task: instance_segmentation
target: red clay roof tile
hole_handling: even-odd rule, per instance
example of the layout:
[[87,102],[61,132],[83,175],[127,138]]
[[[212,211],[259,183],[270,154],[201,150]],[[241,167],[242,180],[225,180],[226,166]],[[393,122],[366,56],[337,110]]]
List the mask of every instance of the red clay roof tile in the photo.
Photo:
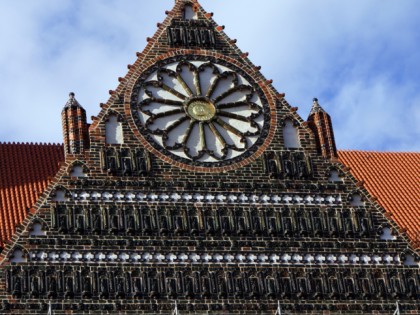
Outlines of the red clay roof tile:
[[365,181],[365,187],[370,194],[377,197],[379,202],[387,212],[391,212],[393,220],[402,228],[406,228],[408,235],[414,243],[420,241],[420,153],[410,153],[355,151],[339,151],[339,159],[345,165],[351,168],[350,172],[356,179]]
[[3,241],[9,240],[15,231],[15,227],[22,223],[26,215],[27,209],[32,207],[35,203],[39,195],[45,189],[49,182],[48,177],[54,176],[59,169],[58,162],[64,160],[64,154],[63,145],[59,144],[46,144],[0,143],[0,247],[3,247]]

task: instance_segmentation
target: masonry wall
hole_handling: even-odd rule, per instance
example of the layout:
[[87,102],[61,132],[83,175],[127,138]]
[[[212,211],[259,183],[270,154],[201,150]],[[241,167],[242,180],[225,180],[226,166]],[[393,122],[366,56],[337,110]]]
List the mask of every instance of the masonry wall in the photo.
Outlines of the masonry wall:
[[[396,226],[383,215],[383,211],[344,167],[318,155],[314,136],[307,124],[236,47],[202,9],[198,9],[202,20],[208,20],[217,40],[211,49],[172,47],[166,31],[181,12],[184,2],[180,1],[135,63],[99,113],[90,129],[90,149],[78,155],[68,155],[57,176],[3,252],[0,279],[1,314],[45,314],[50,301],[54,314],[170,314],[176,301],[181,314],[274,314],[280,302],[283,311],[289,314],[382,314],[394,312],[397,300],[403,313],[419,314],[420,278],[417,257],[409,248],[407,238],[397,232]],[[164,155],[145,141],[132,114],[131,96],[139,75],[163,58],[176,58],[180,56],[200,55],[236,63],[261,86],[271,111],[265,118],[272,127],[249,161],[223,165],[217,173],[208,166],[188,166]],[[106,144],[106,123],[111,114],[117,116],[123,127],[124,144]],[[288,118],[297,127],[301,148],[285,149],[282,128]],[[85,176],[75,177],[70,176],[74,167],[82,167]],[[340,180],[330,181],[331,172],[338,172]]]

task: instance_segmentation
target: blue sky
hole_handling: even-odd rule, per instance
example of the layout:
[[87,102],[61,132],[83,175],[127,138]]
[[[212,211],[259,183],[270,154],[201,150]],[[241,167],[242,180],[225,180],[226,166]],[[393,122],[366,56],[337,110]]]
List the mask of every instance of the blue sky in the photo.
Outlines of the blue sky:
[[[256,65],[262,65],[262,72],[280,92],[286,92],[286,98],[291,105],[299,107],[298,113],[306,120],[314,97],[318,97],[320,104],[331,114],[338,148],[347,149],[390,151],[420,151],[420,13],[418,0],[353,0],[349,1],[325,0],[200,0],[201,5],[209,12],[214,12],[215,22],[226,26],[225,31],[230,37],[238,39],[238,45]],[[164,11],[172,8],[173,0],[148,1],[142,0],[16,0],[12,1],[0,0],[0,109],[0,142],[62,142],[61,119],[60,114],[70,91],[75,91],[77,99],[87,111],[89,117],[100,112],[99,103],[107,101],[109,90],[118,86],[117,78],[126,74],[126,65],[135,62],[135,51],[142,51],[146,44],[146,37],[154,35],[157,24],[165,18]]]

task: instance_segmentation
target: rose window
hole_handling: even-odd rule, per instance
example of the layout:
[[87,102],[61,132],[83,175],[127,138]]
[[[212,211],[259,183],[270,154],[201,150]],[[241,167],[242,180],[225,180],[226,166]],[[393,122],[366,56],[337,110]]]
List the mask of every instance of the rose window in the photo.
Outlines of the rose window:
[[142,135],[152,146],[160,152],[178,161],[189,164],[207,166],[214,165],[218,166],[238,161],[252,154],[264,139],[269,123],[267,106],[263,94],[256,83],[244,72],[228,63],[218,62],[199,56],[195,56],[194,60],[166,60],[146,71],[138,80],[133,91],[131,105],[133,116]]

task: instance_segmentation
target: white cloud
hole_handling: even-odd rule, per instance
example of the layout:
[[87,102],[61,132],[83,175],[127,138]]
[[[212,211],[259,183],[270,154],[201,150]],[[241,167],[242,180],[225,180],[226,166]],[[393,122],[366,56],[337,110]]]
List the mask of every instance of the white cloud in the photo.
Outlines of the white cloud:
[[[274,80],[274,86],[285,94],[291,105],[300,107],[299,113],[306,120],[314,96],[318,97],[321,104],[332,116],[338,148],[389,150],[419,150],[420,92],[417,87],[420,77],[419,39],[420,16],[416,0],[397,1],[389,0],[342,1],[329,0],[317,1],[289,0],[201,0],[202,7],[215,13],[214,19],[226,27],[225,31],[230,37],[238,39],[238,46],[244,51],[249,51],[251,60],[262,67],[263,75]],[[0,141],[25,141],[62,142],[60,113],[70,91],[76,92],[76,97],[91,117],[99,112],[98,103],[108,100],[108,90],[117,87],[117,77],[126,75],[126,65],[135,61],[135,52],[143,49],[146,44],[146,37],[154,35],[156,24],[165,18],[164,11],[172,6],[172,1],[102,1],[38,0],[34,2],[19,0],[8,2],[1,0],[3,17],[0,21],[0,106],[3,110],[0,116]]]
[[407,95],[412,95],[415,86],[408,86],[395,90],[393,88],[393,83],[386,79],[377,79],[373,82],[354,81],[341,87],[340,91],[333,101],[336,104],[334,112],[336,112],[334,123],[337,143],[346,143],[348,148],[366,147],[368,148],[373,147],[378,143],[382,144],[382,149],[387,150],[392,150],[411,151],[413,147],[420,147],[420,140],[418,136],[420,132],[418,121],[420,109],[418,105],[420,101],[418,97],[415,99],[407,99]]

